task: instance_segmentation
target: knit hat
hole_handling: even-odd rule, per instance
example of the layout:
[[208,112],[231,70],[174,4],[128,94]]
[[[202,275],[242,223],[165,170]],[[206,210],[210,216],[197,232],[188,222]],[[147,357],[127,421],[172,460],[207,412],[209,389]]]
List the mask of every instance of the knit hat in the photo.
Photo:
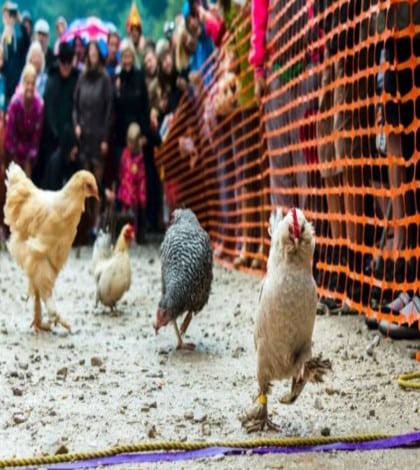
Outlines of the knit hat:
[[17,15],[18,11],[18,7],[17,3],[9,1],[8,1],[4,3],[2,9],[3,12],[7,11],[10,15]]
[[21,14],[21,18],[22,22],[26,21],[30,21],[33,25],[33,20],[31,15],[29,11],[28,10],[24,10]]
[[41,18],[36,21],[34,28],[35,33],[46,34],[44,35],[49,35],[50,31],[50,28],[48,22],[44,19]]
[[59,16],[56,20],[55,25],[56,23],[56,27],[58,24],[62,24],[66,27],[64,28],[67,28],[67,23],[66,19],[63,16]]
[[70,62],[73,60],[74,54],[74,49],[72,45],[66,42],[61,42],[59,45],[58,50],[57,57],[64,62]]

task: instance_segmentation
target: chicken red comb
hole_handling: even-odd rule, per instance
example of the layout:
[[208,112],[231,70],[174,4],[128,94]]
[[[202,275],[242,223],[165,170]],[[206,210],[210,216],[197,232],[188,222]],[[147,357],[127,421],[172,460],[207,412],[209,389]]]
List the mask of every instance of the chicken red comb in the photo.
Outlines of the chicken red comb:
[[130,224],[126,224],[126,226],[124,228],[124,232],[126,235],[133,236],[135,232],[134,226]]
[[292,211],[293,225],[293,234],[295,238],[299,238],[300,236],[300,227],[298,221],[296,208],[294,207],[290,210]]

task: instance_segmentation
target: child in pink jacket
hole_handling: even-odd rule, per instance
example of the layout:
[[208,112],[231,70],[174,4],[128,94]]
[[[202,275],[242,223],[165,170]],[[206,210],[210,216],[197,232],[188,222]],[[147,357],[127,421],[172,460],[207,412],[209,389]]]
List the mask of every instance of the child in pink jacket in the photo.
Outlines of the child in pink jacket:
[[127,145],[122,152],[119,173],[119,180],[118,199],[122,206],[122,210],[123,214],[133,213],[135,221],[135,230],[138,237],[137,241],[140,242],[144,235],[144,213],[146,206],[146,176],[144,158],[141,142],[141,131],[140,126],[136,123],[131,123],[127,132]]

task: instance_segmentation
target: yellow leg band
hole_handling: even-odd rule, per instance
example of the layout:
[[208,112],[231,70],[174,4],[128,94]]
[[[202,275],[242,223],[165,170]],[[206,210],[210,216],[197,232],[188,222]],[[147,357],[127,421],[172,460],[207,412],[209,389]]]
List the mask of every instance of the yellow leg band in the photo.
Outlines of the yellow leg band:
[[257,399],[259,404],[263,406],[267,405],[267,395],[263,394],[260,394]]

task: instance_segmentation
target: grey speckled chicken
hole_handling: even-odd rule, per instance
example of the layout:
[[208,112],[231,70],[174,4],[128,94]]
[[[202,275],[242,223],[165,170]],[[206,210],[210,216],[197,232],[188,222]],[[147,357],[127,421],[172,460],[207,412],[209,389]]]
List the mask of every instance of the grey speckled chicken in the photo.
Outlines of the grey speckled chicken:
[[271,429],[280,430],[268,417],[267,406],[267,397],[272,381],[292,378],[291,392],[282,398],[280,403],[291,404],[296,400],[307,382],[322,382],[324,374],[331,369],[331,361],[311,357],[312,337],[316,315],[317,301],[316,285],[312,273],[312,259],[315,246],[315,241],[312,225],[306,220],[302,211],[294,208],[283,218],[280,208],[270,219],[271,246],[267,266],[267,272],[262,286],[254,333],[254,340],[257,353],[257,376],[259,391],[257,406],[244,417],[243,424],[249,432],[263,430],[266,425]]
[[[193,315],[201,311],[208,301],[212,280],[213,259],[210,238],[206,231],[201,227],[195,214],[189,209],[176,209],[173,214],[173,221],[166,233],[161,248],[161,264],[162,294],[158,307],[154,326],[157,334],[160,327],[165,326],[169,323],[173,323],[178,340],[177,349],[194,349],[195,345],[191,343],[186,343],[181,340],[189,325]],[[184,313],[187,313],[179,330],[176,319]]]

